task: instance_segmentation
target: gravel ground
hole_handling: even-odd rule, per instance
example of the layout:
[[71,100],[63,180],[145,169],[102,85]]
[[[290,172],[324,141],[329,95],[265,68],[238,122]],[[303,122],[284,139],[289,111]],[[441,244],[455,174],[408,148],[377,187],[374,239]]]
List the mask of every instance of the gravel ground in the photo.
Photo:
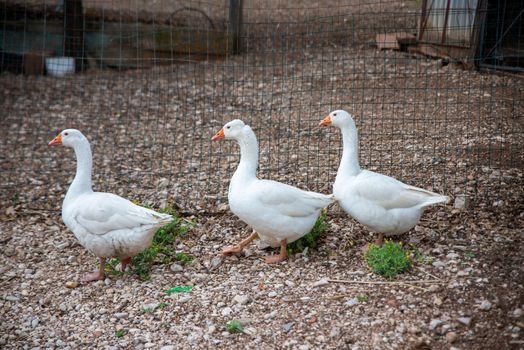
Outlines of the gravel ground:
[[[197,348],[332,348],[467,349],[520,348],[524,347],[523,238],[524,225],[523,138],[524,93],[521,76],[461,71],[456,66],[399,52],[378,51],[368,43],[373,36],[372,28],[291,41],[293,27],[287,26],[272,37],[268,28],[248,34],[260,40],[243,55],[128,72],[92,71],[62,79],[0,75],[0,100],[5,114],[1,121],[0,272],[0,345],[5,348],[90,348],[133,349],[188,345]],[[217,257],[221,247],[236,242],[251,231],[228,212],[226,197],[227,183],[238,162],[238,147],[230,142],[212,144],[208,139],[228,120],[240,117],[252,125],[260,140],[260,176],[329,193],[341,153],[340,136],[334,129],[321,129],[316,126],[329,110],[342,107],[354,113],[360,132],[361,162],[364,167],[398,177],[408,183],[450,195],[452,203],[429,209],[418,226],[400,239],[415,243],[424,255],[433,258],[430,264],[419,263],[407,273],[390,282],[372,274],[362,258],[361,246],[373,239],[369,232],[335,208],[329,211],[329,228],[316,249],[277,265],[265,265],[259,258],[268,253],[254,246],[240,256],[222,260]],[[69,288],[84,273],[93,269],[96,259],[81,247],[60,220],[60,202],[74,174],[75,164],[71,150],[47,148],[46,143],[65,127],[80,128],[92,142],[95,160],[94,185],[97,190],[106,190],[160,207],[170,203],[198,224],[177,242],[177,249],[197,257],[185,267],[156,265],[149,281],[143,282],[132,276],[110,277],[106,281]],[[229,334],[224,325],[231,319],[243,320],[245,334]],[[191,292],[167,295],[165,290],[178,285],[194,285]],[[467,198],[467,206],[460,206],[460,198]]]

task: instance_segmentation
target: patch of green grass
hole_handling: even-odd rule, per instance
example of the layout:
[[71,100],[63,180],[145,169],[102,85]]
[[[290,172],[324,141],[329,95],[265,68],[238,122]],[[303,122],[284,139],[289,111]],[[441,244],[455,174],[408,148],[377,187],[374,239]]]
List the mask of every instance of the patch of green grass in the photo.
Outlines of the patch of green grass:
[[293,242],[288,244],[286,249],[288,255],[290,255],[303,252],[306,247],[310,248],[316,248],[318,241],[319,237],[327,230],[329,226],[326,221],[327,213],[324,209],[321,214],[317,220],[314,226],[310,232],[299,239]]
[[231,333],[242,333],[243,331],[243,326],[240,320],[230,320],[226,325],[226,330]]
[[122,329],[115,331],[115,336],[119,338],[124,336],[126,333],[127,332],[123,329]]
[[[132,258],[132,273],[136,275],[142,280],[147,280],[149,279],[152,266],[156,264],[168,264],[176,260],[184,264],[191,262],[195,258],[185,253],[176,253],[176,249],[175,245],[177,237],[185,235],[192,226],[192,223],[178,216],[175,210],[170,205],[157,211],[173,215],[172,222],[162,227],[155,233],[151,247],[145,250]],[[118,263],[118,259],[111,259],[106,266],[106,271],[110,274],[120,276],[122,272],[115,269]],[[151,209],[149,204],[138,204]]]
[[399,274],[408,270],[411,266],[410,253],[404,250],[401,243],[396,243],[387,239],[381,247],[371,243],[369,249],[365,255],[365,259],[375,273],[379,274],[387,278],[392,278]]
[[160,309],[165,309],[163,308],[167,307],[168,304],[164,302],[160,302],[157,307]]
[[361,303],[364,303],[369,301],[369,296],[364,294],[363,294],[356,296],[357,301]]

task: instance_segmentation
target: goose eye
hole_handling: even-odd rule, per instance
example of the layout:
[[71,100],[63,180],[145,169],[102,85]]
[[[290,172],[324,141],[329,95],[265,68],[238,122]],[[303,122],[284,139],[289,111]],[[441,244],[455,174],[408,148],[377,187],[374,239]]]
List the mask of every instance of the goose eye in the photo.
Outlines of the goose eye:
[[227,126],[226,129],[230,129],[231,127],[232,126]]
[[334,113],[333,116],[337,116],[337,113]]
[[65,132],[64,135],[67,136],[68,136],[68,132]]

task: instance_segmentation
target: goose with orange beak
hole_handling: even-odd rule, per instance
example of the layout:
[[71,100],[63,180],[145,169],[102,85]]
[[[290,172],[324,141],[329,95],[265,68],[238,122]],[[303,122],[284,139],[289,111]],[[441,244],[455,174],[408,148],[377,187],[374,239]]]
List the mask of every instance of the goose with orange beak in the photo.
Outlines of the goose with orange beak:
[[429,206],[440,203],[447,203],[449,197],[405,184],[391,177],[379,173],[360,169],[358,157],[358,135],[356,126],[352,117],[347,111],[337,110],[332,112],[320,122],[318,126],[335,126],[341,130],[343,143],[343,152],[342,157],[333,188],[334,196],[344,210],[352,217],[371,230],[379,234],[375,244],[382,245],[384,236],[391,236],[401,234],[410,230],[419,222],[424,210]]
[[303,190],[275,181],[258,179],[256,175],[258,164],[258,142],[252,129],[242,121],[237,119],[228,123],[212,137],[213,141],[224,139],[237,141],[240,147],[241,158],[238,166],[230,181],[228,196],[229,206],[232,212],[253,229],[253,233],[247,238],[235,245],[223,249],[222,254],[229,255],[242,252],[243,248],[255,239],[259,238],[273,247],[280,247],[280,254],[265,257],[266,263],[277,263],[286,259],[286,244],[295,241],[311,231],[323,208],[332,203],[333,196]]
[[149,209],[138,206],[119,196],[110,193],[94,192],[91,185],[92,157],[89,141],[80,131],[73,129],[66,129],[49,142],[49,145],[62,145],[74,149],[77,160],[76,175],[65,196],[62,207],[62,218],[65,224],[74,234],[82,246],[99,258],[100,262],[98,271],[85,275],[81,281],[86,282],[105,279],[105,264],[106,258],[114,257],[121,260],[122,271],[131,263],[131,258],[150,246],[155,232],[162,226],[172,222],[171,215],[159,213]]

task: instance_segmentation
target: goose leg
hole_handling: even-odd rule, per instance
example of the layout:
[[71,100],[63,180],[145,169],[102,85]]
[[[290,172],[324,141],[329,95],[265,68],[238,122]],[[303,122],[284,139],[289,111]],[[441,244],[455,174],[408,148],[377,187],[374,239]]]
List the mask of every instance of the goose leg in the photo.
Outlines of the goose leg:
[[286,260],[287,256],[286,245],[286,241],[285,239],[281,241],[280,250],[280,254],[276,255],[270,255],[265,257],[265,262],[269,264],[282,262],[282,261]]
[[223,255],[231,255],[236,253],[240,253],[244,248],[246,246],[254,240],[258,238],[258,235],[254,230],[253,233],[247,238],[243,240],[238,244],[233,246],[229,246],[224,248],[221,253]]
[[122,272],[126,272],[125,271],[128,265],[132,265],[132,258],[130,257],[122,260],[121,261],[121,266]]
[[81,281],[84,282],[89,282],[93,281],[102,280],[105,278],[105,265],[106,259],[102,257],[99,258],[100,262],[100,266],[98,271],[86,274],[82,279]]
[[383,233],[379,233],[379,234],[376,240],[375,241],[375,245],[380,246],[382,246],[384,242],[384,235]]

